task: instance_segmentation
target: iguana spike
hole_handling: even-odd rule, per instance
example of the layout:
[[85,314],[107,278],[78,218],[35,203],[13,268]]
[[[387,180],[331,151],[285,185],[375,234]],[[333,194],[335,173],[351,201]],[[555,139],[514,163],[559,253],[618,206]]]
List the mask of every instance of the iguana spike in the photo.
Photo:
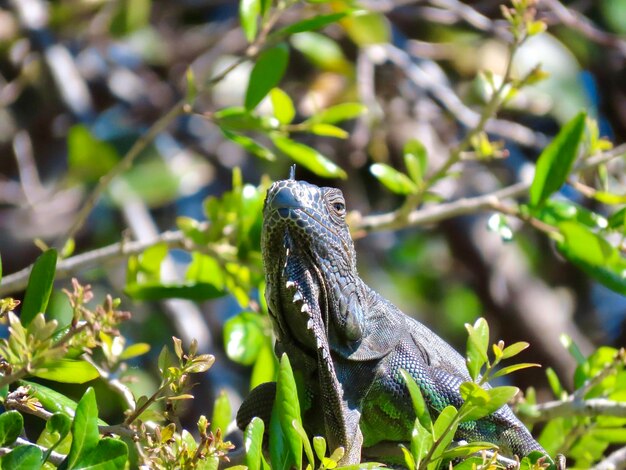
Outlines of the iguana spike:
[[290,167],[289,178],[291,180],[295,180],[295,175],[296,165],[294,164]]

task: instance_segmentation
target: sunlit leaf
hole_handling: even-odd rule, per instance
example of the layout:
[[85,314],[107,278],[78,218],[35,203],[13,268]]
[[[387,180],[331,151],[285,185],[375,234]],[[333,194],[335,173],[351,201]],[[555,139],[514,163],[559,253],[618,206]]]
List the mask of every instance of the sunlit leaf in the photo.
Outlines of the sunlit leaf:
[[310,131],[314,134],[322,136],[326,136],[339,138],[344,139],[348,138],[349,134],[344,130],[331,124],[319,123],[311,125]]
[[228,396],[224,390],[222,390],[215,401],[213,411],[211,422],[211,431],[215,433],[217,429],[221,429],[224,436],[231,419],[232,410]]
[[221,128],[223,135],[231,141],[237,144],[252,154],[264,160],[272,161],[276,158],[274,154],[271,150],[260,144],[253,139],[247,136],[233,132],[224,128]]
[[270,96],[275,116],[281,124],[288,124],[292,122],[295,116],[295,110],[294,105],[289,95],[279,88],[273,88],[270,92]]
[[298,164],[303,166],[319,176],[328,177],[336,177],[344,179],[348,177],[345,171],[316,150],[306,145],[294,141],[284,136],[276,135],[271,138],[275,146]]
[[135,343],[124,349],[123,353],[119,357],[120,360],[127,360],[131,358],[143,355],[149,352],[151,348],[149,344],[145,343]]
[[317,113],[306,122],[334,124],[342,121],[354,119],[364,113],[366,109],[365,106],[359,103],[342,103],[323,110]]
[[516,371],[534,367],[541,367],[541,365],[536,363],[520,363],[518,364],[511,365],[502,368],[490,376],[491,380],[492,379],[502,376],[507,375]]
[[424,180],[427,169],[428,159],[427,150],[421,142],[415,139],[410,139],[405,143],[403,151],[405,164],[409,175],[413,182],[420,185]]
[[239,12],[241,24],[248,42],[253,42],[256,36],[258,22],[257,24],[261,9],[261,0],[241,0],[239,4]]
[[530,206],[538,207],[553,193],[561,187],[569,174],[578,153],[578,149],[585,130],[585,113],[581,112],[564,126],[551,143],[545,148],[537,161],[535,175],[530,190]]
[[35,369],[32,373],[33,376],[49,380],[66,383],[84,383],[97,378],[101,375],[93,365],[88,362],[81,360],[67,359],[63,358],[57,360],[45,363],[39,368]]
[[488,358],[487,354],[489,339],[489,328],[487,323],[483,318],[479,318],[473,326],[468,324],[465,325],[468,333],[466,360],[468,369],[473,380],[476,380],[480,373],[482,366],[487,362]]
[[0,466],[4,469],[20,469],[37,470],[42,467],[43,451],[37,447],[32,445],[22,445],[16,447],[0,459]]
[[[282,444],[276,446],[278,452],[282,446],[284,446],[283,455],[278,461],[283,461],[286,457],[286,462],[290,462],[289,466],[294,465],[298,468],[301,468],[302,456],[302,442],[300,436],[294,428],[292,422],[295,420],[301,424],[300,409],[295,381],[289,360],[286,354],[283,354],[280,361],[279,371],[274,408],[272,412],[272,422],[276,417],[282,431],[282,435],[284,440]],[[273,429],[271,429],[270,436],[270,451],[272,448],[272,437]],[[272,456],[272,462],[275,462],[275,458],[276,452]]]
[[386,164],[378,163],[370,165],[370,173],[376,177],[381,183],[391,191],[395,193],[404,195],[418,193],[418,188],[414,182],[409,177],[390,166]]
[[248,312],[243,312],[227,320],[224,326],[224,348],[229,358],[234,361],[244,365],[252,365],[256,360],[261,349],[265,343],[265,330],[267,327],[264,317],[256,313]]
[[94,389],[89,387],[84,394],[78,404],[72,425],[72,434],[73,438],[70,452],[67,459],[67,465],[68,469],[76,468],[77,462],[87,455],[91,453],[96,447],[100,438],[98,428],[98,411]]
[[320,29],[328,25],[340,20],[350,13],[350,11],[345,11],[341,12],[324,15],[317,15],[313,17],[299,21],[281,29],[272,34],[272,37],[285,37],[293,34]]
[[21,322],[26,328],[38,313],[45,313],[52,290],[55,274],[57,258],[57,251],[54,249],[49,249],[40,255],[35,262],[29,277],[28,283],[21,310]]
[[261,461],[263,458],[262,448],[264,429],[265,428],[263,420],[255,416],[250,422],[246,428],[244,434],[245,462],[249,470],[259,470],[261,467]]
[[430,414],[422,394],[415,380],[405,369],[400,369],[400,372],[406,384],[409,391],[416,416],[420,423],[425,429],[429,430],[432,424]]
[[24,424],[22,415],[17,410],[8,410],[0,414],[0,446],[6,446],[13,443],[19,436],[22,430]]
[[616,292],[626,295],[626,260],[619,251],[603,238],[581,225],[573,222],[560,223],[558,227],[564,238],[558,245],[560,252],[573,263],[585,271],[589,275]]
[[347,60],[339,44],[334,40],[326,35],[312,32],[302,32],[291,37],[291,45],[300,52],[318,69],[345,74],[350,74],[353,67],[351,63]]
[[76,124],[70,128],[67,139],[68,147],[68,165],[70,173],[74,178],[89,182],[94,182],[107,173],[116,165],[119,160],[119,156],[115,148],[110,143],[102,141],[93,136],[93,135],[87,127],[81,124]]
[[389,42],[391,37],[389,22],[382,13],[361,11],[343,19],[341,23],[354,43],[359,46],[364,46]]

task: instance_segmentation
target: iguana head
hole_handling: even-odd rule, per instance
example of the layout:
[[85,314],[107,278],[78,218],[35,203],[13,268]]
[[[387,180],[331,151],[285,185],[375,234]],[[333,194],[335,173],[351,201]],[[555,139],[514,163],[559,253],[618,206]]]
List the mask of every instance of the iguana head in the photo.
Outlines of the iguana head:
[[[348,341],[359,340],[362,334],[361,282],[356,272],[356,257],[352,240],[345,220],[346,206],[342,192],[336,188],[320,187],[301,181],[290,179],[276,182],[269,189],[265,200],[262,239],[262,249],[268,289],[266,295],[278,336],[288,335],[309,349],[317,348],[316,335],[337,335]],[[315,325],[322,327],[327,331],[311,333]]]

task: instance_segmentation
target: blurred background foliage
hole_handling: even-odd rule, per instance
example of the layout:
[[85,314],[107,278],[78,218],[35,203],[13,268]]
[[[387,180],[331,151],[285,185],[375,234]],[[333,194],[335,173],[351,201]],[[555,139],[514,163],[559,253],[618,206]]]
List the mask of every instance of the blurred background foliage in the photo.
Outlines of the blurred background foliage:
[[[19,273],[47,247],[56,247],[62,255],[45,317],[69,325],[73,310],[60,289],[69,288],[71,276],[91,284],[97,301],[112,292],[134,316],[120,328],[129,343],[149,343],[151,352],[131,360],[129,369],[114,371],[135,393],[147,395],[158,386],[157,361],[161,347],[177,335],[187,347],[195,337],[200,352],[215,355],[216,363],[192,390],[197,399],[181,413],[185,421],[210,412],[221,390],[226,390],[234,411],[248,389],[275,376],[277,366],[265,307],[259,242],[264,192],[272,180],[285,178],[294,161],[298,179],[342,188],[348,202],[362,277],[374,288],[463,351],[465,338],[464,324],[484,315],[491,325],[493,338],[532,343],[522,359],[555,369],[566,389],[572,389],[575,369],[584,362],[560,343],[573,340],[582,358],[601,345],[619,347],[626,342],[624,230],[626,196],[623,158],[611,158],[573,173],[552,199],[509,210],[489,203],[429,220],[410,221],[413,208],[436,209],[442,203],[480,196],[531,178],[535,160],[559,130],[585,109],[587,115],[583,143],[585,156],[605,155],[626,138],[626,0],[538,1],[536,22],[529,22],[510,62],[511,26],[502,18],[501,1],[408,0],[278,2],[221,0],[171,1],[12,0],[0,4],[0,247],[3,275],[0,297],[22,298],[28,276]],[[554,394],[543,370],[532,369],[515,374],[516,385],[535,388],[540,402]],[[119,399],[100,379],[94,381],[102,419],[120,418]],[[61,391],[78,400],[85,385],[61,385]],[[547,232],[550,226],[561,229],[560,252]],[[611,254],[600,258],[584,254],[596,247]],[[498,93],[500,112],[488,108]],[[512,195],[525,203],[525,190]]]

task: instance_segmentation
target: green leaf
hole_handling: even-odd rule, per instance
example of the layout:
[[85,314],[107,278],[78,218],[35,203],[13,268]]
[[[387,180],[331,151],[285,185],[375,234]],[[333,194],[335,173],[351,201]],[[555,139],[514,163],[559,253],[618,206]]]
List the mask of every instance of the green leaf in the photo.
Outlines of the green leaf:
[[300,408],[298,398],[296,385],[290,363],[287,355],[283,354],[280,361],[275,403],[273,413],[276,412],[280,426],[284,437],[287,457],[288,466],[294,465],[298,468],[301,468],[302,460],[302,440],[292,424],[294,420],[301,424]]
[[547,367],[545,372],[551,389],[556,399],[560,399],[564,395],[565,391],[555,371],[551,367]]
[[70,470],[76,468],[77,462],[92,452],[96,447],[100,438],[98,428],[98,412],[95,394],[93,388],[89,387],[84,394],[78,404],[72,425],[72,433],[73,437],[70,452],[67,458],[67,468]]
[[611,289],[626,296],[626,259],[622,257],[619,251],[603,238],[581,225],[571,222],[560,223],[558,227],[564,238],[558,245],[560,252],[573,263],[579,267],[592,277]]
[[314,134],[324,136],[334,137],[344,139],[348,138],[349,134],[344,130],[331,124],[319,123],[317,124],[311,124],[310,131]]
[[192,281],[205,283],[213,285],[219,290],[223,290],[225,286],[225,282],[223,270],[219,263],[214,257],[202,254],[194,251],[192,254],[192,261],[187,268],[186,279]]
[[418,188],[412,180],[404,174],[396,170],[392,167],[386,164],[378,163],[370,165],[370,173],[374,176],[387,188],[394,193],[403,195],[414,194],[418,192]]
[[135,343],[124,349],[123,353],[119,357],[120,360],[127,360],[139,356],[143,355],[149,352],[151,348],[149,344],[145,343]]
[[621,195],[603,191],[598,191],[593,194],[594,199],[605,204],[611,205],[615,205],[622,204],[626,203],[626,195]]
[[292,46],[301,53],[317,68],[323,71],[328,71],[350,76],[354,75],[352,72],[353,66],[346,58],[340,45],[334,40],[326,35],[312,32],[303,32],[292,36],[291,41]]
[[216,400],[215,400],[211,422],[211,430],[214,434],[218,429],[222,429],[222,435],[226,435],[226,430],[231,420],[231,416],[232,412],[230,403],[228,396],[224,390],[222,390]]
[[223,135],[233,142],[239,145],[252,154],[262,159],[269,161],[274,161],[276,158],[273,152],[269,149],[247,136],[233,132],[223,128],[221,128]]
[[259,470],[261,467],[261,462],[263,458],[262,446],[263,440],[264,428],[265,428],[263,420],[255,416],[250,422],[246,428],[244,434],[245,460],[245,464],[249,470]]
[[274,381],[276,380],[277,366],[277,360],[270,343],[266,338],[264,346],[260,349],[252,370],[250,381],[250,388],[252,389],[262,383]]
[[364,46],[389,42],[391,36],[389,23],[383,14],[372,12],[360,11],[344,19],[341,23],[354,43],[359,46]]
[[495,373],[490,376],[490,379],[493,379],[502,376],[510,374],[516,371],[528,368],[535,367],[541,367],[541,365],[536,363],[520,363],[518,364],[511,365],[502,368]]
[[623,207],[611,215],[608,220],[608,228],[613,229],[618,229],[625,233],[626,233],[626,207]]
[[68,165],[70,173],[73,177],[81,181],[94,182],[107,173],[116,165],[119,160],[119,156],[115,148],[111,144],[95,138],[88,128],[81,124],[76,124],[70,128],[68,135]]
[[292,122],[296,114],[294,105],[289,95],[279,88],[273,88],[270,92],[270,97],[274,111],[274,115],[280,123],[285,125]]
[[489,328],[487,323],[484,318],[479,318],[474,325],[465,324],[468,334],[466,360],[469,373],[473,380],[477,379],[480,373],[482,366],[487,362],[488,358],[487,354],[489,341]]
[[405,164],[407,168],[408,174],[412,180],[414,182],[419,185],[423,182],[427,169],[428,159],[427,151],[423,144],[420,141],[413,139],[406,141],[403,151]]
[[82,360],[66,359],[64,358],[45,363],[41,367],[34,370],[31,375],[48,380],[66,383],[76,383],[81,384],[100,377],[98,370],[91,364]]
[[121,470],[125,469],[128,458],[128,447],[123,441],[112,438],[104,438],[98,442],[94,449],[89,452],[83,454],[78,462],[71,468],[78,470]]
[[256,130],[261,131],[272,127],[269,122],[265,121],[263,118],[253,114],[246,108],[234,106],[222,109],[213,114],[214,119],[221,129],[227,128],[227,129],[235,131],[249,131]]
[[239,11],[241,24],[247,40],[251,43],[256,38],[258,24],[257,22],[260,14],[261,6],[261,0],[240,0]]
[[15,448],[0,459],[0,467],[4,469],[21,469],[36,470],[41,468],[43,463],[43,454],[42,450],[35,446],[31,445],[22,445]]
[[430,430],[432,425],[431,417],[422,394],[414,378],[410,374],[409,372],[404,369],[400,369],[400,372],[406,384],[409,391],[416,416],[420,423],[425,429]]
[[313,451],[308,436],[301,423],[296,420],[292,420],[292,425],[300,437],[307,457],[308,462],[313,469],[315,461]]
[[6,446],[13,443],[19,436],[23,427],[23,417],[18,411],[12,410],[4,411],[0,416],[0,446]]
[[258,58],[251,72],[245,98],[245,108],[251,110],[255,108],[268,93],[268,92],[278,84],[283,76],[287,66],[289,54],[289,50],[286,44],[283,43],[262,52]]
[[318,123],[335,124],[339,122],[356,118],[365,112],[366,108],[365,106],[359,103],[352,103],[344,103],[330,107],[317,113],[306,122]]
[[484,442],[473,442],[466,444],[457,446],[447,450],[442,454],[442,460],[451,460],[459,458],[465,458],[478,453],[484,450],[498,450],[498,446],[492,443]]
[[[45,427],[37,441],[38,444],[48,448],[43,460],[47,460],[52,451],[58,447],[69,436],[71,427],[72,420],[65,414],[61,413],[54,413],[46,423]],[[69,443],[68,448],[65,452],[69,452]]]
[[570,172],[573,164],[577,156],[579,145],[583,137],[585,128],[585,113],[581,112],[564,126],[552,142],[545,148],[537,161],[535,175],[530,188],[530,206],[539,207],[548,197],[562,186]]
[[275,146],[293,160],[319,176],[326,177],[336,177],[344,179],[348,177],[345,171],[316,150],[306,145],[294,141],[286,137],[277,135],[271,137]]
[[437,448],[433,453],[431,461],[436,465],[432,467],[436,468],[441,456],[451,443],[459,423],[457,419],[457,410],[452,406],[447,406],[439,415],[433,426],[434,439],[439,442]]
[[264,317],[258,314],[250,312],[243,312],[227,320],[224,326],[224,348],[229,358],[234,361],[244,365],[252,365],[256,360],[262,347],[265,343],[267,325]]
[[570,221],[579,223],[593,229],[605,229],[609,224],[606,218],[581,206],[568,201],[549,199],[543,202],[542,208],[533,209],[533,215],[549,225],[557,225],[562,222]]
[[527,342],[521,341],[522,342],[517,342],[507,347],[503,350],[502,359],[507,359],[512,357],[518,354],[529,347],[531,345]]
[[[62,413],[72,418],[74,417],[77,404],[75,401],[56,391],[48,387],[31,381],[21,380],[18,383],[29,388],[29,394],[40,402],[44,409],[52,413]],[[97,420],[100,425],[107,425],[107,423],[101,420]]]
[[49,249],[38,257],[29,276],[28,283],[21,311],[21,323],[26,327],[38,313],[45,313],[53,286],[57,259],[57,251],[54,249]]
[[346,11],[342,12],[324,15],[320,15],[297,22],[281,29],[272,34],[271,37],[283,38],[293,34],[316,30],[338,21],[348,15],[351,11]]
[[313,439],[313,445],[316,455],[321,462],[325,458],[327,445],[326,446],[326,441],[323,437],[319,436],[315,436]]
[[570,336],[564,333],[560,333],[559,339],[561,343],[568,351],[576,361],[577,365],[581,365],[586,363],[587,361],[586,357],[583,355],[578,346]]
[[411,439],[411,452],[418,468],[423,459],[427,454],[433,444],[433,436],[430,430],[432,426],[426,427],[423,426],[419,419],[416,419],[412,432]]
[[200,282],[190,282],[170,283],[160,283],[156,282],[140,283],[135,283],[127,285],[124,292],[130,297],[137,300],[159,300],[173,298],[179,298],[199,301],[212,299],[221,297],[225,295],[224,291],[216,288],[213,284],[209,284]]

